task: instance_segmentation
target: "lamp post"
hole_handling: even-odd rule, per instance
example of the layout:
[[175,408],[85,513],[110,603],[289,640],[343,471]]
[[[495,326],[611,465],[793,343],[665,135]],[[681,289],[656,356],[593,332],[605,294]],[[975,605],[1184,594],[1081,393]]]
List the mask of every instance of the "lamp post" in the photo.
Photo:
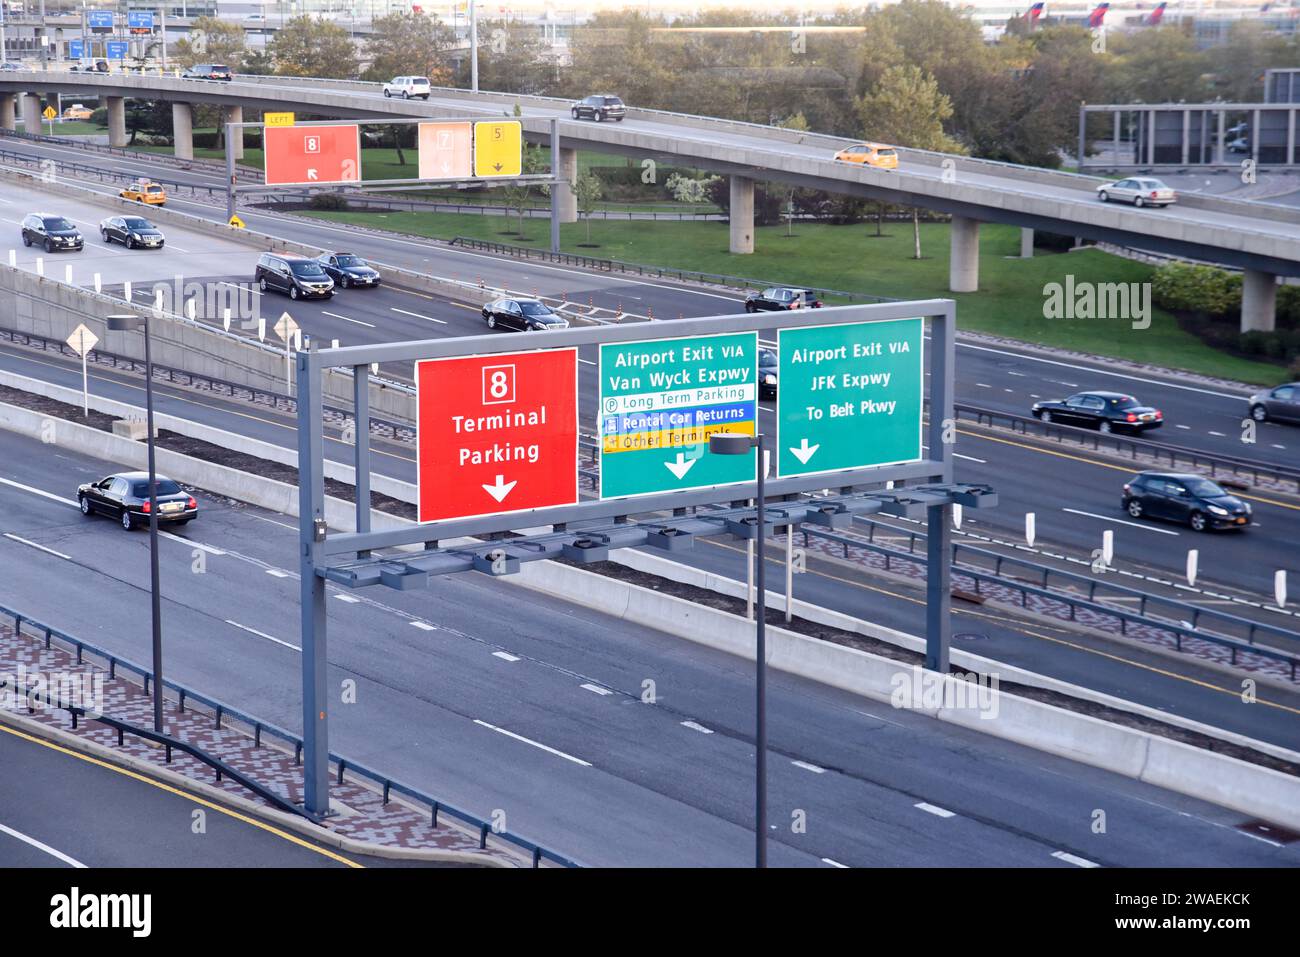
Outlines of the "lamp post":
[[767,864],[767,792],[766,769],[767,736],[766,731],[766,670],[765,637],[766,594],[765,581],[765,478],[766,466],[763,433],[755,435],[724,433],[715,433],[709,437],[709,451],[714,454],[741,455],[757,450],[756,541],[756,586],[757,594],[756,619],[756,692],[755,863],[756,868],[765,868]]
[[149,484],[149,519],[151,572],[153,689],[154,730],[160,733],[165,731],[163,713],[162,637],[161,624],[159,552],[158,545],[158,512],[153,409],[151,347],[148,318],[135,314],[108,315],[106,321],[109,331],[127,331],[142,330],[144,335],[146,374],[147,449]]

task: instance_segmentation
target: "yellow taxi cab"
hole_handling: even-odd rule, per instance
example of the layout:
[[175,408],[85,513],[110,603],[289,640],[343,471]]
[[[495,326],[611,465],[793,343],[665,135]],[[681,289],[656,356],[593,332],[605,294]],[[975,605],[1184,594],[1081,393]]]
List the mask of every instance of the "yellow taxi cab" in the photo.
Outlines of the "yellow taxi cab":
[[92,115],[92,110],[81,104],[75,104],[66,108],[63,113],[63,118],[71,120],[89,120]]
[[833,158],[837,161],[849,162],[869,165],[881,169],[894,170],[898,169],[898,156],[895,147],[874,143],[860,143],[845,148],[837,152]]
[[166,194],[164,188],[159,184],[146,180],[137,180],[119,192],[119,196],[125,199],[151,205],[164,205],[166,201]]

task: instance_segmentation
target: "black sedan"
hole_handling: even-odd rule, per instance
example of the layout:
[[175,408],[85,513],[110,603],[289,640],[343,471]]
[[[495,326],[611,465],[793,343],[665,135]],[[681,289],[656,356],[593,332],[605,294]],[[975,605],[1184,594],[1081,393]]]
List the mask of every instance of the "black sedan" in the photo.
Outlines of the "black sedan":
[[822,303],[811,290],[788,287],[772,287],[758,292],[750,293],[745,302],[745,312],[753,313],[759,311],[781,311],[802,308],[820,308]]
[[382,281],[379,272],[369,265],[360,257],[354,254],[338,252],[339,253],[326,253],[316,257],[322,268],[341,288],[357,287],[378,287]]
[[546,305],[536,299],[519,299],[503,298],[486,304],[482,311],[483,318],[489,328],[502,328],[524,331],[553,331],[568,328],[568,321],[550,310]]
[[[97,482],[80,485],[77,491],[78,504],[83,514],[89,516],[99,512],[114,518],[128,531],[139,525],[147,525],[150,517],[149,477],[147,472],[137,471],[110,475]],[[157,479],[156,498],[158,505],[158,519],[160,523],[186,524],[197,516],[197,501],[174,481],[159,475]]]
[[117,216],[102,220],[100,224],[101,239],[106,243],[120,242],[129,249],[139,248],[162,249],[165,244],[165,238],[162,232],[147,219],[136,216]]
[[1046,400],[1034,403],[1031,413],[1043,422],[1065,424],[1096,429],[1101,432],[1128,431],[1138,433],[1163,426],[1163,413],[1159,410],[1142,404],[1132,396],[1111,392],[1087,392],[1076,394],[1062,400]]
[[778,357],[775,351],[768,349],[759,349],[758,376],[760,398],[776,398],[778,383]]
[[1197,474],[1147,471],[1139,474],[1123,486],[1122,507],[1131,517],[1161,519],[1186,524],[1198,532],[1212,529],[1243,528],[1251,523],[1251,505],[1230,494],[1216,483]]

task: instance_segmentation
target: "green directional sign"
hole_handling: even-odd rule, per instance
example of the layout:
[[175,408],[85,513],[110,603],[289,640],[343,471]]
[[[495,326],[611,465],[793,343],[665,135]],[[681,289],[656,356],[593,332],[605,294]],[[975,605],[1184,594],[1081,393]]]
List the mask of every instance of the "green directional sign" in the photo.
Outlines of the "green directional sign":
[[708,437],[717,431],[755,435],[757,416],[757,332],[742,333],[600,345],[598,432],[600,444],[600,497],[606,499],[755,481],[755,454],[730,456],[708,454]]
[[923,351],[923,322],[922,318],[893,320],[778,330],[779,390],[777,404],[778,428],[778,475],[789,476],[916,461],[922,457]]

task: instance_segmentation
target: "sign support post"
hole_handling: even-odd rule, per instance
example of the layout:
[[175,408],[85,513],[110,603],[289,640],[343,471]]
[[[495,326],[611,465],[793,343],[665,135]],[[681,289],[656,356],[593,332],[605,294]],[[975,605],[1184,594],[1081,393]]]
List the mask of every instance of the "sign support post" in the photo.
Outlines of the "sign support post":
[[234,136],[243,136],[243,126],[232,123],[225,124],[226,162],[226,218],[229,223],[236,214],[235,206],[236,192],[236,168],[234,150],[230,148]]
[[551,188],[550,234],[551,252],[557,255],[560,251],[560,191],[562,187],[558,179],[561,167],[558,125],[558,119],[552,119],[550,125],[550,145],[552,177],[556,179]]
[[[948,674],[951,637],[951,561],[952,553],[951,504],[927,508],[927,591],[926,668],[944,674]],[[955,422],[952,378],[955,367],[955,315],[950,311],[930,316],[930,415],[928,425],[928,445],[931,458],[941,463],[943,482],[951,482],[953,477],[953,457],[947,448],[955,442]]]

